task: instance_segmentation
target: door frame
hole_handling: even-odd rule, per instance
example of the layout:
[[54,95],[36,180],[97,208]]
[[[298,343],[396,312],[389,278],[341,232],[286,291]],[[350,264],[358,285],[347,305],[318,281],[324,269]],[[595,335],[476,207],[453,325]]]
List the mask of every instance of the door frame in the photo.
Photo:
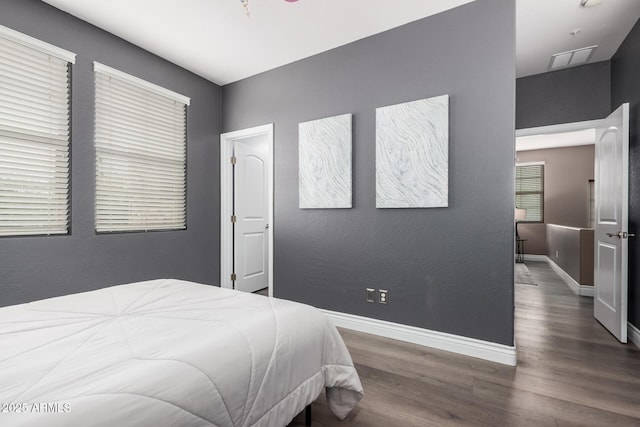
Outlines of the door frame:
[[[515,137],[550,134],[577,131],[600,127],[602,121],[606,119],[607,118],[584,121],[564,123],[559,124],[536,127],[517,129],[515,132]],[[632,336],[632,324],[627,320],[627,337]],[[580,293],[581,296],[596,297],[592,294],[584,294]],[[627,261],[627,267],[624,268],[626,272],[628,268],[628,259]],[[594,162],[594,176],[595,174],[595,160]],[[596,254],[594,252],[594,264]],[[595,282],[594,284],[594,295],[595,293]],[[596,143],[594,139],[593,146]],[[626,303],[628,306],[628,297]],[[597,320],[594,315],[594,320],[597,321]],[[624,309],[628,311],[628,307]],[[597,152],[595,154],[597,157]]]
[[[571,122],[527,128],[515,129],[514,146],[514,165],[513,174],[515,183],[516,166],[520,164],[517,159],[517,139],[521,137],[545,135],[581,131],[590,129],[594,129],[594,139],[590,143],[581,145],[595,145],[595,130],[599,125],[602,119],[594,119],[585,121]],[[593,291],[584,293],[580,290],[578,290],[579,295],[593,297]],[[544,261],[548,258],[545,256],[541,256]],[[528,256],[524,255],[524,259],[526,260]],[[515,207],[515,196],[514,198],[514,209]],[[549,148],[558,148],[556,147],[546,147]],[[538,254],[536,257],[540,257]]]
[[595,128],[597,128],[602,119],[597,119],[585,121],[564,123],[551,125],[527,128],[517,129],[514,136],[518,137],[538,135],[559,133],[577,131]]
[[271,172],[268,177],[268,198],[269,202],[268,209],[268,237],[269,241],[268,248],[268,266],[269,270],[268,279],[268,295],[273,296],[273,268],[274,226],[273,222],[274,200],[274,126],[273,123],[220,134],[220,239],[221,243],[220,252],[220,287],[233,289],[231,278],[233,266],[233,230],[231,219],[233,212],[233,170],[231,162],[234,141],[259,136],[266,136],[268,140],[269,150],[268,156]]

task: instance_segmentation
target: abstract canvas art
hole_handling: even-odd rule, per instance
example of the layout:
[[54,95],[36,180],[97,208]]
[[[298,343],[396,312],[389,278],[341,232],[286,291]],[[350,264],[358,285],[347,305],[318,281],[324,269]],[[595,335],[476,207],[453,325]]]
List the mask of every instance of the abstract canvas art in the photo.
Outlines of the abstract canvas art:
[[304,209],[331,208],[352,208],[352,114],[345,114],[337,116],[306,122],[299,124],[299,208]]
[[448,206],[448,180],[449,122],[448,118],[449,102],[448,94],[436,97],[379,108],[376,111],[376,208],[428,208]]

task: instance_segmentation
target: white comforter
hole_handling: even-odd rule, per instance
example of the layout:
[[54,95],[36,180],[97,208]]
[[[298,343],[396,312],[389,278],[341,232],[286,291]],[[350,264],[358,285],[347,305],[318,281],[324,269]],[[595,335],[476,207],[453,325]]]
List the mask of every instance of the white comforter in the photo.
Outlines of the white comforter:
[[347,350],[336,329],[320,311],[306,305],[177,280],[153,280],[50,299],[0,309],[0,426],[69,426],[284,426],[326,387],[328,404],[336,416],[343,419],[362,397],[362,387]]

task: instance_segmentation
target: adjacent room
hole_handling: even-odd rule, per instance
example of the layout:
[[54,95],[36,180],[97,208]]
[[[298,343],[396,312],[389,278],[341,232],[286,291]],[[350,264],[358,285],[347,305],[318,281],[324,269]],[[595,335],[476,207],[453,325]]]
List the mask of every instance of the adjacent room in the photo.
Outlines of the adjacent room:
[[251,426],[640,425],[640,257],[635,238],[640,217],[638,128],[640,109],[640,3],[636,0],[322,0],[110,0],[1,0],[0,9],[0,426]]

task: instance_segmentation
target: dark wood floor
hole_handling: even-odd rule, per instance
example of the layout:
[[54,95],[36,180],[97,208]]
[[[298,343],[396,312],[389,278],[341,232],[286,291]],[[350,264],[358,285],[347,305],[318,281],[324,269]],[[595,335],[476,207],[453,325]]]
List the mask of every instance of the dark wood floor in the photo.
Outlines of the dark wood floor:
[[[575,296],[546,263],[528,262],[528,267],[537,286],[516,285],[516,340],[519,366],[511,367],[348,330],[340,330],[349,349],[364,386],[365,396],[356,409],[342,423],[331,414],[322,395],[313,405],[313,427],[344,426],[437,426],[460,425],[515,426],[640,426],[640,350],[632,344],[620,345],[593,317],[593,298]],[[289,426],[304,426],[304,417],[299,415]]]
[[259,294],[264,296],[268,296],[268,288],[265,288],[254,292],[255,294]]

